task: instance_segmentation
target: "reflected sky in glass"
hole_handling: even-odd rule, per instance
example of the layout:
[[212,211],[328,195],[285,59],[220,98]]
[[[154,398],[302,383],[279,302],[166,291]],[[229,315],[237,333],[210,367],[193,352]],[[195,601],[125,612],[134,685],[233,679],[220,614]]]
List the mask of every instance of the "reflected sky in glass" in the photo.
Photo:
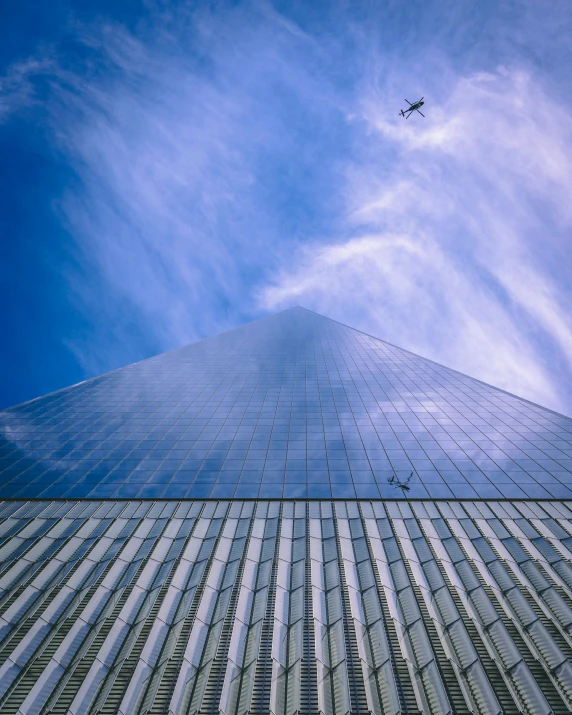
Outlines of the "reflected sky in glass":
[[513,499],[572,498],[572,424],[571,420],[299,307],[150,359],[0,413],[0,497],[135,498],[418,498]]

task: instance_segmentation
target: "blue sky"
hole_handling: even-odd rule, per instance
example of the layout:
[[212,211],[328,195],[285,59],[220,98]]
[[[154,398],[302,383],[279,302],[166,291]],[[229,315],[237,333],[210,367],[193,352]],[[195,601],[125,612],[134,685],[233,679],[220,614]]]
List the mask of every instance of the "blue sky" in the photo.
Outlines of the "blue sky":
[[[568,0],[528,1],[246,2],[54,2],[48,4],[5,3],[0,11],[0,287],[3,309],[0,406],[8,406],[293,305],[299,304],[564,413],[572,415],[572,93],[572,16]],[[398,109],[424,94],[427,118],[400,119]]]

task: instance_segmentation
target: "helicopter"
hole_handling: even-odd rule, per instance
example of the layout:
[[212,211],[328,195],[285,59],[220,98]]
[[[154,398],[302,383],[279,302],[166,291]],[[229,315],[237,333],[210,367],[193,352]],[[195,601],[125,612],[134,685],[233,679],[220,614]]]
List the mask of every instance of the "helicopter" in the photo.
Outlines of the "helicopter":
[[421,116],[425,117],[419,108],[424,105],[423,96],[420,100],[414,103],[409,102],[409,100],[405,99],[406,102],[410,105],[408,109],[404,110],[400,110],[400,115],[408,119],[411,114],[416,110]]
[[404,491],[410,491],[410,486],[407,485],[411,480],[413,476],[413,472],[412,471],[405,481],[400,481],[398,477],[394,474],[388,479],[388,483],[392,485],[400,488]]

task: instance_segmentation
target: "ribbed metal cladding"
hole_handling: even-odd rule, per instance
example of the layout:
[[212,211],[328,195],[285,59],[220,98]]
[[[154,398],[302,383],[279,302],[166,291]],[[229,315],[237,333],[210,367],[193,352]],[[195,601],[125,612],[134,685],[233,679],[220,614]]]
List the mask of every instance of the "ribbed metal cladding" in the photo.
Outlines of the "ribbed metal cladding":
[[572,712],[572,503],[559,501],[225,501],[108,501],[0,502],[0,713],[89,715],[99,713],[267,715],[378,713],[457,713],[546,715]]

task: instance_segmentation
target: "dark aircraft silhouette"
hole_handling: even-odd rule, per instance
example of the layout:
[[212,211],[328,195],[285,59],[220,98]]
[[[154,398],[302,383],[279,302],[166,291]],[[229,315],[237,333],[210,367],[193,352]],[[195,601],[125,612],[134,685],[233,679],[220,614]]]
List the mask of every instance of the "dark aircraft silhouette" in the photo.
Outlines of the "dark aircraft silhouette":
[[400,481],[395,474],[388,479],[388,483],[392,485],[400,488],[404,491],[408,491],[411,489],[408,485],[413,476],[413,471],[404,482]]
[[411,114],[416,110],[421,116],[425,117],[419,109],[420,107],[424,105],[423,96],[418,102],[412,103],[408,101],[410,100],[404,99],[410,105],[408,109],[399,111],[402,116],[408,119]]

